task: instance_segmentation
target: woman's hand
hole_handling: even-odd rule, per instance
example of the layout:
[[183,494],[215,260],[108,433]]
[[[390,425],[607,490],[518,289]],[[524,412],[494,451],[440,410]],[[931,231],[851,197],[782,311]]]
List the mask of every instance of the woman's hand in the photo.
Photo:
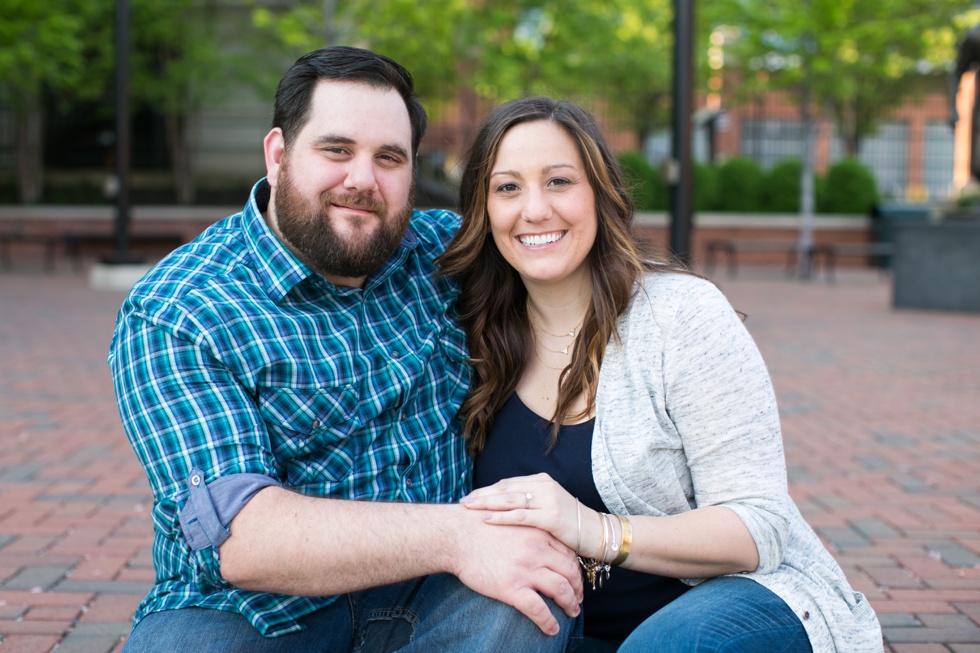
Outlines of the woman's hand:
[[[487,511],[483,518],[488,524],[530,526],[547,531],[579,555],[583,548],[590,551],[596,548],[601,537],[598,530],[600,522],[596,512],[582,505],[547,474],[541,473],[531,476],[515,477],[502,480],[493,485],[475,490],[465,497],[460,503],[469,509]],[[590,543],[593,549],[588,549]]]

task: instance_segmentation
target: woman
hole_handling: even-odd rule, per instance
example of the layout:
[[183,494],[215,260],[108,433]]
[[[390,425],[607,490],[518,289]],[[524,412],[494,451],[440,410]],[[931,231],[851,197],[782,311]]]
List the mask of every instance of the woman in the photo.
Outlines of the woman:
[[721,293],[709,282],[671,266],[644,262],[630,233],[633,208],[616,161],[591,114],[574,105],[545,98],[524,98],[501,105],[484,121],[465,160],[461,189],[462,227],[441,260],[442,270],[460,282],[459,314],[468,335],[475,381],[460,414],[475,463],[475,489],[463,504],[485,512],[487,523],[532,526],[547,530],[579,555],[586,575],[585,634],[593,650],[652,651],[759,651],[881,651],[880,625],[865,598],[850,588],[839,567],[801,516],[788,494],[778,415],[768,374],[754,343]]

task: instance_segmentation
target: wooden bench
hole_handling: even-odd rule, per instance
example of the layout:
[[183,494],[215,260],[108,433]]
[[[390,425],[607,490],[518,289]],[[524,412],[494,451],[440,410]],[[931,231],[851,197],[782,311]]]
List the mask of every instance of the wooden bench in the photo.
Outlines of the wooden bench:
[[863,256],[871,258],[873,263],[878,263],[880,268],[889,267],[885,264],[890,263],[890,258],[894,253],[894,244],[887,242],[867,242],[863,243],[842,243],[826,245],[825,267],[828,280],[834,279],[837,258],[841,256]]
[[24,233],[20,232],[0,233],[0,266],[4,269],[12,268],[11,244],[18,243],[38,244],[44,246],[45,268],[50,271],[54,269],[54,261],[58,246],[61,240],[57,235]]
[[[795,274],[800,250],[798,241],[790,240],[715,239],[707,242],[705,264],[707,271],[713,271],[718,254],[723,254],[727,259],[728,276],[736,277],[738,264],[738,253],[743,252],[784,252],[787,256],[787,266],[786,271],[789,276]],[[817,258],[822,255],[826,259],[827,253],[825,245],[814,244],[810,246],[804,254],[807,258],[811,269]]]
[[[113,233],[101,232],[68,232],[63,237],[67,255],[71,260],[76,270],[81,268],[82,250],[100,247],[108,251],[114,249],[116,244],[116,235]],[[182,233],[171,232],[163,232],[159,233],[130,233],[127,242],[130,247],[150,247],[170,251],[188,242]]]
[[[787,274],[792,275],[796,270],[799,247],[798,241],[780,240],[718,239],[707,242],[705,264],[708,273],[714,270],[716,257],[721,254],[727,257],[728,274],[732,277],[737,276],[738,252],[785,252],[787,256]],[[894,244],[885,242],[866,242],[864,243],[814,243],[805,252],[811,273],[816,274],[818,265],[822,261],[828,281],[834,281],[837,259],[842,256],[865,256],[883,260],[891,256],[894,251]]]

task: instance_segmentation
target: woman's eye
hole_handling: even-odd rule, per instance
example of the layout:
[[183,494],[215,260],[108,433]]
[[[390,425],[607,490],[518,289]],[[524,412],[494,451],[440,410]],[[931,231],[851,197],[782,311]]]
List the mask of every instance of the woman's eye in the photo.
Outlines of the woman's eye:
[[512,183],[508,183],[506,184],[502,184],[497,187],[497,192],[512,192],[517,190],[517,185]]

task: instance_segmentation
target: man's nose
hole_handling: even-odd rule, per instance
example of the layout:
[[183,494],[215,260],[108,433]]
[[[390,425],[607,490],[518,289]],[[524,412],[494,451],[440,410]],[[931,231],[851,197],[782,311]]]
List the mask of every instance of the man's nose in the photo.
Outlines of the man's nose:
[[344,183],[344,187],[351,190],[360,191],[365,191],[374,190],[377,185],[373,158],[368,156],[355,156],[348,162],[347,173]]

